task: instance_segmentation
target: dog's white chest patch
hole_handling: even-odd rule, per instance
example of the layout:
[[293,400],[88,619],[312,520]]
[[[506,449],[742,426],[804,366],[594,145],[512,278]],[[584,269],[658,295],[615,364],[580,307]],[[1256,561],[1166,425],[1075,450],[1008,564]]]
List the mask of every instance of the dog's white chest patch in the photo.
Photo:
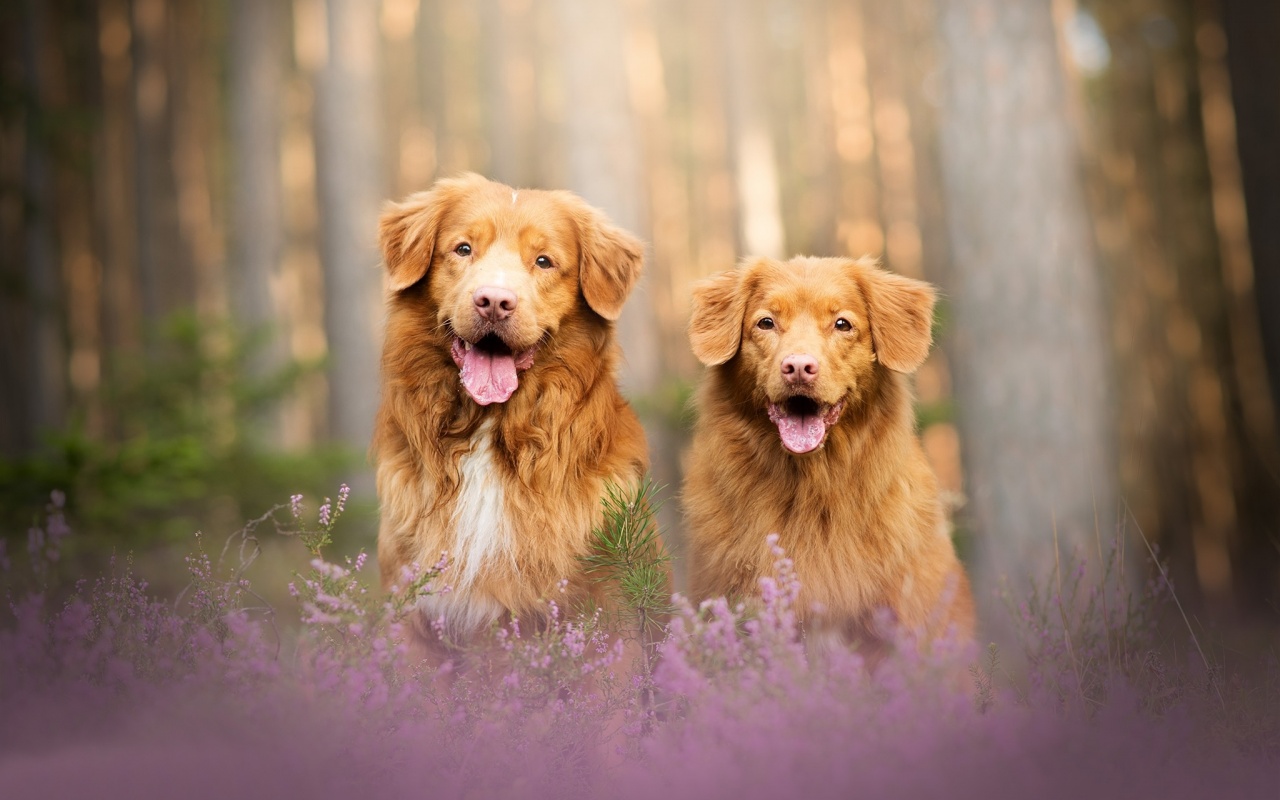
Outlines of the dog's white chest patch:
[[458,564],[454,586],[454,591],[464,591],[473,584],[482,569],[502,559],[508,559],[514,567],[513,534],[506,514],[503,482],[493,459],[492,420],[484,422],[476,434],[474,450],[462,457],[459,464],[461,483],[452,519],[456,544],[454,556]]

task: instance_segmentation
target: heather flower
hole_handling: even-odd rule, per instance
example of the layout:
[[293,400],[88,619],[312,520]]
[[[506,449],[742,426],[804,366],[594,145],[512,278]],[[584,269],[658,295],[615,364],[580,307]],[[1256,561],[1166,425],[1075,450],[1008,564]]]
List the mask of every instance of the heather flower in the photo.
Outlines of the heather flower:
[[350,493],[350,487],[344,483],[340,487],[336,509],[338,514],[341,514],[344,510],[346,501]]
[[319,510],[319,523],[322,527],[327,528],[330,526],[331,519],[330,512],[330,498],[326,498],[324,504],[322,504]]
[[[1266,709],[1280,687],[1280,663],[1269,662],[1265,691],[1237,687],[1218,667],[1191,672],[1135,643],[1153,638],[1151,598],[1168,595],[1167,582],[1153,582],[1129,604],[1114,580],[1093,588],[1076,565],[1063,564],[1063,590],[1010,598],[1011,618],[1025,629],[1030,673],[1007,678],[992,650],[976,670],[973,693],[951,680],[968,654],[945,637],[926,648],[882,614],[876,622],[890,652],[874,673],[850,650],[810,648],[796,610],[803,578],[772,536],[764,543],[775,566],[750,604],[714,598],[697,607],[678,597],[670,624],[656,643],[663,656],[652,674],[627,663],[626,641],[605,626],[603,612],[579,613],[560,582],[533,622],[510,619],[490,639],[436,668],[414,661],[407,616],[424,593],[443,593],[444,554],[433,568],[407,567],[389,596],[364,583],[365,552],[336,564],[317,554],[288,585],[304,620],[300,632],[278,636],[272,614],[254,595],[242,567],[212,560],[199,541],[187,561],[191,584],[176,603],[158,602],[142,581],[114,562],[98,581],[79,581],[69,602],[55,604],[41,595],[15,596],[0,612],[0,741],[31,741],[41,748],[61,731],[81,741],[107,729],[127,753],[137,718],[181,748],[207,715],[234,741],[251,742],[274,771],[303,753],[318,787],[348,795],[353,784],[378,795],[420,793],[424,784],[458,796],[693,796],[1002,795],[1012,786],[1051,776],[1061,796],[1099,795],[1099,785],[1125,796],[1259,796],[1274,783],[1274,761],[1254,755],[1280,734],[1271,722],[1248,729],[1237,757],[1220,767],[1209,759],[1205,730],[1224,748],[1234,720],[1198,701],[1219,690]],[[54,536],[55,506],[28,541],[41,559]],[[1122,629],[1135,659],[1128,671],[1108,667],[1107,652],[1118,650]],[[1078,660],[1088,668],[1077,682],[1062,641],[1064,613]],[[1062,696],[1085,692],[1094,721],[1070,712]],[[443,640],[447,630],[442,616],[430,625]],[[56,782],[62,772],[47,769],[39,779]],[[61,702],[75,713],[48,713]]]
[[301,503],[303,499],[303,494],[296,494],[291,496],[290,501],[291,514],[297,519],[301,519],[302,512]]

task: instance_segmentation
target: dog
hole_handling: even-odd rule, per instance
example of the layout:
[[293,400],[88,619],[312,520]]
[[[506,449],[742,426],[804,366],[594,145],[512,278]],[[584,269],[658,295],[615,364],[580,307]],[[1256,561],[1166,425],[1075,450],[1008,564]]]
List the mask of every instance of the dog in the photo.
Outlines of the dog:
[[381,400],[372,447],[381,512],[377,555],[384,587],[402,584],[407,567],[427,568],[448,553],[447,590],[421,599],[413,627],[431,655],[468,641],[488,627],[513,617],[534,623],[548,611],[546,601],[600,600],[601,589],[585,574],[580,558],[589,553],[607,485],[636,486],[648,469],[647,441],[639,420],[618,390],[614,371],[620,357],[613,326],[642,271],[644,246],[578,197],[566,191],[518,190],[469,173],[387,206],[379,220],[388,314],[381,368]]
[[883,609],[887,609],[899,630],[931,638],[947,633],[965,642],[973,636],[975,617],[969,585],[952,543],[936,479],[918,441],[908,378],[929,353],[935,292],[929,284],[881,270],[873,260],[799,257],[785,263],[761,258],[706,279],[693,287],[690,338],[694,355],[709,368],[695,398],[697,421],[687,460],[683,498],[690,544],[690,586],[693,598],[759,596],[759,578],[772,574],[774,560],[765,538],[775,531],[802,584],[798,612],[808,634],[885,648]]

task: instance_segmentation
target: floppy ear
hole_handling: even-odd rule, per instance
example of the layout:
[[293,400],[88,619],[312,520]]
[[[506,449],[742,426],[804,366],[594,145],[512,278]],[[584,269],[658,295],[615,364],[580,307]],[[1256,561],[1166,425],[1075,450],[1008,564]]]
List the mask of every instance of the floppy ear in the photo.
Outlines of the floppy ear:
[[877,358],[885,367],[899,372],[908,373],[918,368],[927,358],[932,341],[932,321],[936,292],[930,284],[885,271],[875,267],[868,267],[860,274],[860,284],[868,306],[870,334]]
[[433,258],[438,229],[447,209],[467,191],[487,181],[482,177],[471,172],[458,177],[438,181],[430,190],[413,194],[400,203],[390,202],[385,205],[379,221],[379,240],[387,273],[387,287],[393,292],[399,292],[409,288],[424,278]]
[[740,291],[743,271],[736,269],[723,272],[696,283],[692,288],[692,312],[689,329],[689,336],[694,354],[705,366],[716,366],[725,363],[736,355],[740,346],[745,304],[744,292]]
[[589,307],[606,320],[615,321],[620,317],[624,303],[639,280],[643,268],[644,246],[638,239],[607,221],[604,215],[584,204],[579,222],[580,238],[579,284],[581,292]]
[[399,203],[390,202],[385,205],[379,221],[379,240],[387,273],[386,285],[393,292],[400,292],[409,288],[421,280],[426,274],[433,258],[436,236],[443,210],[443,204],[437,190],[416,193]]

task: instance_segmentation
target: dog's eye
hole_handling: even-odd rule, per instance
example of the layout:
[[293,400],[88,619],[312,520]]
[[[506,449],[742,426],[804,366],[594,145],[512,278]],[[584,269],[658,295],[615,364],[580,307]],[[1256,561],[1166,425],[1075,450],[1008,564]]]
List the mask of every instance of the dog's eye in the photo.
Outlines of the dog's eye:
[[455,248],[455,252],[460,256],[465,257],[470,256],[472,252],[471,246],[467,243],[462,243]]
[[538,257],[535,262],[537,266],[543,269],[551,269],[555,266],[548,256],[543,255]]
[[853,326],[849,321],[843,318],[836,319],[835,326],[836,330],[846,332],[852,330]]
[[757,322],[757,328],[764,330],[773,330],[775,327],[775,323],[773,319],[766,316]]

